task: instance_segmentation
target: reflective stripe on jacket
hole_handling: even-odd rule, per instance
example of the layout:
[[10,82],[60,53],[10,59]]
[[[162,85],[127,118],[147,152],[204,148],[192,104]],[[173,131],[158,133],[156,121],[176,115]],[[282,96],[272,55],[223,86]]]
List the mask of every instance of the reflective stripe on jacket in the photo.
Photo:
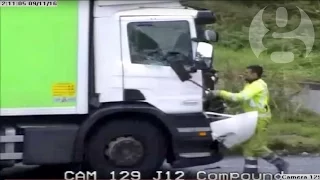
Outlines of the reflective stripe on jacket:
[[227,100],[233,101],[236,102],[242,102],[242,107],[245,112],[254,111],[258,111],[259,113],[259,117],[270,117],[271,119],[271,114],[270,109],[268,104],[269,102],[269,93],[267,84],[261,79],[259,79],[251,83],[246,84],[244,88],[241,92],[237,93],[233,93],[225,91],[224,90],[218,91],[218,96],[219,96]]

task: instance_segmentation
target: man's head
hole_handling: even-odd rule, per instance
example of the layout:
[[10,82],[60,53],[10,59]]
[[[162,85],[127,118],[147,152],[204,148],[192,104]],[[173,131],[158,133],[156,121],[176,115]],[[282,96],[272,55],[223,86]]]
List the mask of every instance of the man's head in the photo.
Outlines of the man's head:
[[263,73],[263,68],[261,66],[257,65],[251,65],[247,67],[245,72],[244,77],[247,82],[252,82],[258,79],[260,79]]

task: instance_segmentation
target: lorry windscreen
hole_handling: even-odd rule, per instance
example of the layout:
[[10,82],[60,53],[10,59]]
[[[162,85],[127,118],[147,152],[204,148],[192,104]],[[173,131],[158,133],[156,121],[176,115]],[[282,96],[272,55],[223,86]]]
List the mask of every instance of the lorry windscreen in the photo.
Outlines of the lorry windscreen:
[[190,34],[190,30],[188,21],[157,21],[155,22],[135,22],[129,23],[127,28],[128,30],[129,45],[131,58],[131,62],[137,64],[159,65],[168,66],[168,62],[164,57],[171,52],[177,52],[180,56],[184,56],[183,59],[192,59],[192,43]]

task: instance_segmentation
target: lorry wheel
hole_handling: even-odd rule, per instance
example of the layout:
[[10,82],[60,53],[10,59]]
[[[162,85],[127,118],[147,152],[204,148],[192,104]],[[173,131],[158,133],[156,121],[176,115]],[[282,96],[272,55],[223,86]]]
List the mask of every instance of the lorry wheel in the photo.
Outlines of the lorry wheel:
[[87,144],[86,159],[90,169],[97,171],[97,176],[100,178],[114,178],[118,179],[122,178],[126,179],[131,178],[136,178],[136,174],[130,174],[130,172],[138,171],[142,178],[151,178],[154,174],[162,165],[166,156],[166,143],[163,135],[160,129],[157,128],[149,122],[136,120],[120,119],[121,120],[116,120],[106,124],[97,129],[95,133],[90,137]]

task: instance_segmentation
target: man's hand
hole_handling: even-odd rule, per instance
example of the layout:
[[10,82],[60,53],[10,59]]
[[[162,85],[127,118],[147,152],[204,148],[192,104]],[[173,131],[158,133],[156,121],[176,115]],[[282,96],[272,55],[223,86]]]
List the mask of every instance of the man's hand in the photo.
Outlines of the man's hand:
[[219,96],[220,90],[213,90],[212,93],[214,96]]
[[218,90],[215,90],[211,91],[212,95],[216,97],[217,96],[218,96],[220,91]]
[[219,94],[219,90],[207,90],[206,93],[207,97],[210,98],[217,97]]

